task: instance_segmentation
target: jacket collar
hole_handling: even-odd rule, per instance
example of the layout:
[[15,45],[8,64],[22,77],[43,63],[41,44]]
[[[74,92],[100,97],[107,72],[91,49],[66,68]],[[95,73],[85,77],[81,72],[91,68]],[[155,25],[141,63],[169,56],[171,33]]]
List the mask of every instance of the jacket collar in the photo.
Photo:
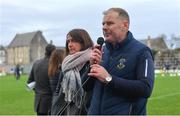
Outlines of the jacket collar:
[[119,42],[117,42],[113,48],[113,45],[112,44],[106,41],[105,42],[105,46],[106,44],[107,49],[112,50],[118,50],[123,47],[127,45],[128,43],[134,39],[134,38],[131,32],[129,30],[126,37],[123,41]]

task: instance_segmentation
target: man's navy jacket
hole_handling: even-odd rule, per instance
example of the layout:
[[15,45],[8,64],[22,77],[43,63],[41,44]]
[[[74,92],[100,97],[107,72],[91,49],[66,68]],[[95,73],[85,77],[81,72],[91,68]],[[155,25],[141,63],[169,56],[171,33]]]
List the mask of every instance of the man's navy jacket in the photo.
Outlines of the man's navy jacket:
[[128,32],[125,40],[116,44],[114,48],[110,43],[106,42],[106,44],[103,49],[102,65],[108,72],[112,76],[112,80],[109,84],[104,84],[94,78],[90,78],[88,82],[83,87],[86,91],[93,90],[92,98],[88,112],[88,114],[93,115],[103,114],[112,115],[122,115],[122,114],[126,115],[133,114],[138,115],[136,114],[146,115],[146,108],[147,98],[151,95],[153,87],[154,81],[154,68],[153,57],[150,49],[145,45],[134,39],[134,38],[131,32]]

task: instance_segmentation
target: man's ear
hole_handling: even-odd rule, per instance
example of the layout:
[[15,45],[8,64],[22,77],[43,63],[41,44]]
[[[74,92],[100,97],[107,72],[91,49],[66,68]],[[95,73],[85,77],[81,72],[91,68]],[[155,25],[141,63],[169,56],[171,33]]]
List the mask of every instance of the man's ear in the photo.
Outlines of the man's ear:
[[125,30],[129,30],[129,25],[128,21],[124,20],[123,23],[123,29]]

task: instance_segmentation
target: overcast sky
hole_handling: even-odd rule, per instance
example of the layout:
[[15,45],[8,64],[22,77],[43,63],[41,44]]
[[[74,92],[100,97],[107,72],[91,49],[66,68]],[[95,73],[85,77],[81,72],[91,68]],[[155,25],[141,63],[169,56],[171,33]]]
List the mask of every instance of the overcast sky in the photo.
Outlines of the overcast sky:
[[65,44],[66,35],[71,29],[76,28],[83,28],[87,30],[95,43],[97,37],[102,36],[102,19],[103,17],[102,12],[112,7],[120,7],[125,9],[129,12],[131,22],[130,27],[130,31],[132,32],[136,39],[142,39],[147,38],[148,34],[152,37],[156,37],[164,33],[169,39],[172,34],[176,36],[180,36],[180,0],[0,0],[0,44],[4,45],[8,45],[12,40],[17,33],[23,33],[41,30],[47,41],[53,40],[53,43],[58,46],[64,46]]

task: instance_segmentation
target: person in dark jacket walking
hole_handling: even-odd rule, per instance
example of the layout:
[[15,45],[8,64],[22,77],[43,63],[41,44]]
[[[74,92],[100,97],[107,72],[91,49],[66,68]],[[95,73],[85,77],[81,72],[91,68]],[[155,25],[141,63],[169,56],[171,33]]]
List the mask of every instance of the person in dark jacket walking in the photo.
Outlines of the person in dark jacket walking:
[[21,76],[20,71],[20,65],[18,63],[15,68],[15,74],[14,72],[16,80],[19,80],[20,78],[20,74]]
[[84,87],[86,91],[93,89],[93,93],[91,102],[88,114],[93,115],[146,115],[146,107],[147,101],[151,94],[153,89],[154,79],[154,70],[153,57],[150,49],[145,45],[141,43],[134,38],[132,34],[129,30],[129,26],[130,22],[128,13],[124,9],[118,8],[111,8],[104,12],[104,16],[102,24],[103,24],[103,33],[106,40],[105,45],[103,48],[102,52],[97,49],[93,49],[93,53],[92,53],[90,58],[92,62],[96,62],[96,64],[93,64],[92,63],[90,73],[87,75],[91,77]]
[[27,83],[35,82],[35,90],[34,88],[35,94],[35,101],[34,108],[36,113],[37,111],[37,115],[45,115],[49,114],[49,113],[51,106],[52,96],[52,92],[50,86],[49,78],[48,75],[48,71],[49,57],[50,57],[53,50],[55,50],[55,46],[51,44],[49,44],[46,46],[45,53],[45,57],[42,59],[38,60],[34,63],[29,76]]

